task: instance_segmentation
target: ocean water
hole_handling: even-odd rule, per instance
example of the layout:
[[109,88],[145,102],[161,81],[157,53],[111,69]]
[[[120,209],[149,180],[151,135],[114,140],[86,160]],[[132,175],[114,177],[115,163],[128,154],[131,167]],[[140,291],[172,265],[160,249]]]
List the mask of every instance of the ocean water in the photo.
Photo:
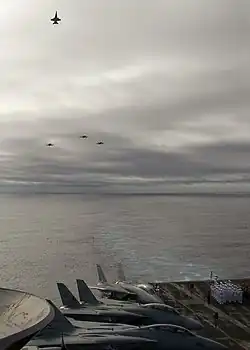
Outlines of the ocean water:
[[2,287],[19,288],[59,302],[56,281],[63,281],[76,293],[75,278],[83,278],[91,285],[97,282],[95,264],[100,263],[111,281],[115,280],[117,263],[122,261],[127,277],[131,280],[176,280],[208,278],[211,270],[221,277],[242,277],[249,276],[250,220],[250,198],[233,196],[163,196],[143,195],[115,196],[63,195],[18,195],[1,195],[0,202],[0,251],[1,283]]

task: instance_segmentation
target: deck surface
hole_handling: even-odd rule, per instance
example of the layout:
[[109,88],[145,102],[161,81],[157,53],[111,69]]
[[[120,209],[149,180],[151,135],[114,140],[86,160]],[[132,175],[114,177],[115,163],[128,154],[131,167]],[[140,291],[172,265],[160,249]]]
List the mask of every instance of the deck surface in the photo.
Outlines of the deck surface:
[[[195,317],[201,321],[204,326],[203,330],[196,333],[206,336],[223,344],[234,350],[250,349],[250,298],[244,297],[243,304],[236,304],[238,303],[220,305],[212,297],[210,305],[207,302],[207,295],[209,288],[209,280],[205,281],[171,282],[164,283],[160,283],[162,294],[166,303],[175,307],[180,310],[183,314]],[[249,286],[250,288],[250,278],[246,279],[231,280],[234,284]],[[219,317],[217,329],[215,326],[213,316],[214,312],[218,312]],[[193,289],[189,288],[192,283],[193,285]]]

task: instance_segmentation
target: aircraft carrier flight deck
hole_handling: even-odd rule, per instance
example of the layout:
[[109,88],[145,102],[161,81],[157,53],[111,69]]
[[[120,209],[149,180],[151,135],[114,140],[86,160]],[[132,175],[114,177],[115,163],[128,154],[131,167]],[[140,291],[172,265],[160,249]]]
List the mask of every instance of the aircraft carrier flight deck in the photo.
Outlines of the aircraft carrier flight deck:
[[[210,295],[211,285],[211,280],[167,282],[158,283],[160,295],[166,303],[178,309],[186,315],[194,317],[201,321],[204,326],[203,330],[196,332],[200,335],[208,337],[225,345],[232,350],[250,349],[250,278],[246,279],[233,279],[229,282],[240,287],[243,291],[243,299],[239,302],[229,302],[221,303]],[[220,280],[222,284],[228,282],[225,280]]]

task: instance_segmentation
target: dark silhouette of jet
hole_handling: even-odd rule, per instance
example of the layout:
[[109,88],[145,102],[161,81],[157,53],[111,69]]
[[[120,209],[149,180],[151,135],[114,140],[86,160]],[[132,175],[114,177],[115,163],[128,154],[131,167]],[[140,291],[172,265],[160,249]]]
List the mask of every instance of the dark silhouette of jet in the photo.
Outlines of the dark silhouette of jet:
[[80,138],[83,139],[87,139],[89,137],[86,135],[81,135]]
[[95,143],[98,145],[101,145],[105,143],[101,141],[100,141]]
[[47,145],[45,146],[49,147],[53,147],[55,145],[52,143],[47,143]]
[[57,10],[54,17],[55,18],[53,18],[50,20],[54,23],[52,24],[58,24],[59,20],[60,22],[61,20],[57,15]]

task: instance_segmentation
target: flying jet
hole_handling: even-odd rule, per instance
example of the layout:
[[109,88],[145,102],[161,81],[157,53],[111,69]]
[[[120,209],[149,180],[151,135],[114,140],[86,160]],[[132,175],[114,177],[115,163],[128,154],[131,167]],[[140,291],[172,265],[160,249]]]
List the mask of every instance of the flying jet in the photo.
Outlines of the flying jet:
[[83,139],[87,139],[89,137],[86,135],[81,135],[80,138]]
[[95,143],[98,145],[103,145],[105,143],[101,141],[100,141]]
[[63,306],[60,308],[64,315],[68,317],[72,318],[78,321],[102,322],[109,323],[119,323],[133,325],[147,325],[152,324],[152,320],[148,317],[137,314],[123,310],[120,308],[112,308],[102,307],[102,305],[85,304],[81,304],[69,289],[62,283],[57,283],[57,285]]
[[[138,321],[142,324],[156,324],[169,323],[182,326],[191,330],[199,330],[203,328],[200,322],[194,319],[182,315],[176,310],[174,308],[164,304],[151,304],[139,305],[135,303],[113,301],[106,299],[98,300],[83,280],[77,279],[77,286],[82,308],[91,307],[95,310],[115,310],[117,311],[122,310],[131,314],[135,314],[145,317]],[[76,308],[75,298],[78,301],[63,283],[57,283],[58,288],[63,306],[61,308],[62,312],[67,316],[65,309],[70,308]],[[71,309],[71,316],[73,313]],[[74,316],[75,319],[77,316]]]
[[49,147],[53,147],[55,145],[52,143],[47,143],[46,146]]
[[145,339],[139,336],[124,336],[117,334],[118,330],[123,330],[131,326],[116,324],[111,324],[88,322],[81,322],[73,323],[63,315],[60,311],[51,301],[47,300],[53,306],[55,314],[54,318],[50,324],[38,333],[29,342],[26,347],[31,350],[32,346],[37,347],[37,349],[43,348],[52,350],[63,349],[78,350],[80,347],[84,349],[102,350],[109,347],[109,349],[116,348],[117,345],[121,345],[127,348],[133,349],[133,346],[137,346],[136,349],[153,349],[153,347],[146,346],[152,344],[157,345],[157,342],[151,339]]
[[[160,303],[165,304],[163,300],[155,293],[153,286],[146,284],[143,285],[146,288],[142,288],[142,285],[136,285],[126,281],[125,275],[123,270],[121,264],[119,264],[118,269],[118,281],[114,284],[121,287],[129,292],[133,293],[137,295],[137,300],[138,302],[143,304],[154,303]],[[97,267],[98,279],[98,283],[102,282],[103,278],[107,280],[101,267],[100,265],[98,269]],[[98,289],[98,285],[97,284],[96,289]]]
[[61,19],[57,16],[57,12],[56,10],[54,18],[51,18],[51,20],[53,23],[54,24],[59,24],[57,23],[61,21]]
[[128,326],[116,324],[106,324],[90,323],[84,324],[79,322],[76,324],[69,321],[51,301],[50,303],[54,306],[55,312],[55,316],[52,322],[35,336],[27,345],[30,346],[37,346],[38,348],[53,348],[76,350],[80,348],[90,348],[95,350],[110,349],[122,346],[123,348],[130,349],[179,350],[199,350],[203,348],[212,350],[221,350],[226,348],[225,346],[212,340],[197,335],[184,328],[168,324],[162,324],[137,327],[138,326]]
[[137,300],[137,294],[135,293],[130,292],[118,285],[114,283],[108,283],[107,279],[106,278],[100,265],[96,264],[98,276],[98,280],[97,286],[91,286],[90,289],[98,290],[106,297],[117,300],[124,300],[122,301],[130,300],[136,302]]

